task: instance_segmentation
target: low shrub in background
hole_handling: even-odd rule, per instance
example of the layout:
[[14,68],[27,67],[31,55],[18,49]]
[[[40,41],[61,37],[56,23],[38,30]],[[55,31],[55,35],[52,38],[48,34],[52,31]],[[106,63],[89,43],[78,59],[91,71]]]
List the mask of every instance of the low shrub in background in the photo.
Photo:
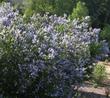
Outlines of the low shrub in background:
[[91,43],[90,46],[90,53],[92,57],[94,57],[101,54],[101,43]]
[[101,32],[100,35],[100,40],[106,40],[109,44],[109,48],[110,46],[110,25],[109,24],[105,25],[105,26]]
[[65,17],[58,17],[55,15],[48,16],[50,15],[46,14],[45,13],[42,17],[40,14],[36,14],[31,17],[28,23],[25,22],[23,16],[22,16],[17,12],[19,11],[13,11],[13,9],[10,5],[9,3],[3,3],[0,7],[0,93],[4,96],[9,96],[12,98],[18,97],[19,98],[37,98],[50,98],[66,98],[70,95],[71,89],[71,85],[74,85],[74,83],[79,83],[83,79],[85,72],[87,75],[86,69],[90,68],[89,67],[90,59],[91,57],[89,47],[90,43],[98,41],[96,36],[99,31],[97,33],[92,29],[88,29],[90,28],[88,23],[90,21],[88,16],[84,18],[80,21],[79,20],[75,20],[71,21]]
[[106,70],[104,65],[102,64],[97,64],[94,66],[93,75],[93,79],[96,85],[98,85],[102,84],[103,81],[106,77]]
[[73,19],[77,18],[82,19],[84,17],[88,16],[89,14],[88,8],[86,6],[84,2],[79,1],[76,6],[77,7],[73,8],[73,10],[72,14],[68,17],[73,20]]

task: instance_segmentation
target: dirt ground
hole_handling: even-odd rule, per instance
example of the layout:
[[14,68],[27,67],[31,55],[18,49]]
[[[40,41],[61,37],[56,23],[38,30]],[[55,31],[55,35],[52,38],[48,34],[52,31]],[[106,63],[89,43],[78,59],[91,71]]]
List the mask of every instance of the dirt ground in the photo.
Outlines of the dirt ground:
[[[110,96],[110,62],[97,62],[100,64],[104,64],[106,69],[107,77],[103,82],[104,86],[103,87],[99,87],[95,88],[92,83],[91,85],[91,82],[86,82],[82,85],[80,86],[78,90],[79,92],[83,92],[88,94],[89,93],[98,95],[103,96],[106,96],[108,93],[108,96]],[[98,98],[99,98],[99,97],[95,97]],[[85,98],[86,98],[86,97],[85,96]],[[101,97],[102,98],[104,97]],[[108,98],[109,98],[110,97],[108,97]]]

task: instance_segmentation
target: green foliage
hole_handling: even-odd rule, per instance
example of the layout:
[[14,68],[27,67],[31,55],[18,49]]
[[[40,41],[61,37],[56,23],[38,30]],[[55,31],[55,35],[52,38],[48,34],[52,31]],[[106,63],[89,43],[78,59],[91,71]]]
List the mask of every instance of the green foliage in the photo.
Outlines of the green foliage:
[[56,0],[55,3],[55,14],[60,15],[62,16],[64,13],[69,14],[71,13],[75,3],[74,4],[75,0]]
[[53,9],[51,3],[47,0],[33,0],[32,7],[32,9],[36,11],[37,12],[42,13],[47,12],[51,12],[55,9]]
[[81,19],[83,17],[88,16],[88,10],[84,2],[81,2],[79,1],[76,6],[76,8],[74,8],[72,13],[69,17],[70,19],[79,18]]
[[109,20],[110,16],[110,6],[109,8],[110,4],[110,0],[79,0],[85,2],[89,10],[89,15],[92,17],[93,23],[94,28],[95,26],[99,26],[97,27],[102,26],[103,28],[104,24],[105,24],[109,23],[110,25],[110,18]]
[[24,17],[23,15],[25,21],[27,22],[28,21],[30,16],[33,14],[33,10],[31,8],[27,8],[24,13]]
[[90,53],[92,57],[94,57],[99,54],[101,53],[100,47],[101,49],[101,44],[97,43],[91,43],[90,46]]
[[94,82],[98,85],[102,83],[101,82],[106,78],[106,70],[104,65],[100,64],[96,64],[93,71],[93,78]]
[[23,10],[24,8],[24,13],[25,17],[29,17],[34,13],[32,12],[37,13],[45,14],[43,13],[48,12],[53,13],[54,11],[53,6],[49,0],[24,0],[23,5],[24,3],[24,7]]
[[0,0],[0,3],[5,1],[7,0]]
[[106,40],[109,44],[110,47],[110,25],[106,25],[100,34],[100,39],[102,40]]
[[74,0],[25,0],[23,1],[24,3],[24,10],[26,15],[28,13],[26,13],[28,8],[28,10],[31,10],[35,12],[35,13],[39,13],[44,14],[45,12],[49,12],[50,14],[54,14],[61,15],[61,17],[64,13],[69,14],[73,11],[72,10],[74,4]]

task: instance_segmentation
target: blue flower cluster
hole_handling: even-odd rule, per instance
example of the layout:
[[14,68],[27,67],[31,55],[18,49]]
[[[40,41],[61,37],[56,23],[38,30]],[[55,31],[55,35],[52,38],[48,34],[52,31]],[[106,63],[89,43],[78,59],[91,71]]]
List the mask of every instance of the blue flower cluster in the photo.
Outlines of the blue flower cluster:
[[51,96],[51,97],[66,98],[71,90],[71,85],[74,85],[74,83],[80,82],[83,78],[87,68],[87,65],[85,68],[85,65],[89,64],[91,55],[90,54],[89,48],[89,44],[93,42],[97,42],[98,38],[99,30],[90,28],[89,24],[90,20],[90,17],[88,16],[81,20],[76,19],[72,21],[68,19],[67,18],[66,16],[62,17],[59,17],[55,15],[48,16],[50,15],[46,14],[43,16],[39,15],[41,14],[34,15],[31,17],[28,23],[25,22],[23,16],[19,15],[18,11],[13,11],[13,8],[7,3],[5,3],[0,6],[0,90],[3,95],[16,96],[28,96],[27,98],[31,95],[31,98],[35,98],[36,95],[37,97],[38,98],[45,98]]

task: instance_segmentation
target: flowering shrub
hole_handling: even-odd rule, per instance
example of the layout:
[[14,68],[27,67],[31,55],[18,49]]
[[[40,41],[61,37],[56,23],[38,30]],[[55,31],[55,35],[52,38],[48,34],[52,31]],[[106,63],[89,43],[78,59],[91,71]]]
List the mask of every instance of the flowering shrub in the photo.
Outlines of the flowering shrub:
[[76,20],[71,21],[64,16],[65,17],[58,17],[55,15],[48,16],[50,15],[46,14],[43,16],[39,15],[41,14],[34,15],[31,17],[28,23],[25,23],[22,16],[19,15],[18,11],[13,11],[13,8],[9,6],[11,5],[9,3],[5,3],[0,6],[0,63],[0,91],[3,95],[8,96],[24,97],[28,98],[29,97],[33,98],[37,95],[37,98],[47,98],[51,97],[60,98],[67,98],[71,89],[71,85],[75,83],[80,82],[83,78],[86,71],[89,67],[90,66],[86,66],[90,63],[90,57],[89,44],[93,42],[97,42],[97,34],[96,30],[92,30],[89,26],[89,21],[90,21],[88,16],[81,20],[82,21]]

